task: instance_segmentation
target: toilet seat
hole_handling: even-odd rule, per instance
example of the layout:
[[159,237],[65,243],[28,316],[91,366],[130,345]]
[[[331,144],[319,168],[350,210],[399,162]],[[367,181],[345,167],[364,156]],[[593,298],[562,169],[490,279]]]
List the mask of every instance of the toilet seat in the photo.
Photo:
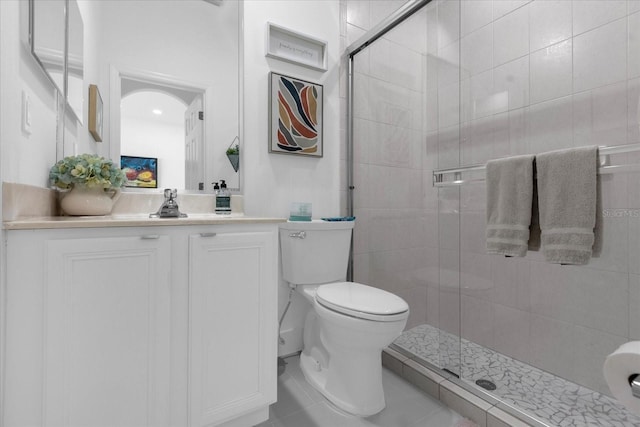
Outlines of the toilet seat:
[[362,319],[383,322],[391,322],[406,319],[409,307],[403,299],[389,292],[369,286],[354,282],[340,282],[318,286],[315,297],[316,302],[328,309],[350,316]]

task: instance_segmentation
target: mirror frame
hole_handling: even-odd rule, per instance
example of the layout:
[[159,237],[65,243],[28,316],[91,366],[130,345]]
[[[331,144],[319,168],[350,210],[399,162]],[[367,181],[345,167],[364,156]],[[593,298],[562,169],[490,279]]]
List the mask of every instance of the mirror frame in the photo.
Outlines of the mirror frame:
[[64,43],[62,55],[62,73],[63,77],[62,86],[60,88],[46,68],[43,61],[36,52],[36,43],[37,31],[35,27],[35,4],[36,0],[29,0],[28,5],[28,18],[29,26],[28,37],[30,52],[33,57],[41,68],[48,80],[51,82],[58,94],[64,96],[65,90],[65,86],[67,62],[67,40],[68,36],[67,32],[68,14],[68,4],[69,0],[60,0],[64,5],[64,20],[63,18]]
[[[78,6],[77,0],[66,0],[66,37],[65,56],[64,97],[67,104],[66,110],[70,111],[79,124],[83,125],[84,106],[86,98],[85,95],[85,87],[84,74],[85,70],[84,55],[84,22]],[[70,101],[69,93],[70,91],[69,77],[71,73],[71,54],[70,43],[72,27],[70,19],[71,19],[71,3],[74,2],[78,13],[80,21],[83,51],[80,60],[80,67],[82,70],[82,78],[80,82],[80,97],[81,101],[78,111]]]
[[[70,104],[68,97],[69,50],[69,33],[70,27],[69,23],[70,9],[70,2],[75,0],[60,0],[64,5],[64,20],[63,24],[64,30],[64,38],[62,74],[63,75],[62,88],[57,84],[46,68],[43,61],[36,52],[36,43],[37,31],[35,27],[35,2],[38,0],[28,0],[28,18],[29,26],[28,37],[30,52],[48,79],[52,84],[59,96],[63,98],[65,104],[65,108],[61,110],[63,118],[68,110],[78,123],[83,124],[82,116],[83,111],[76,112]],[[82,61],[82,67],[84,70],[84,58]],[[84,89],[84,77],[81,85]],[[84,29],[83,31],[83,41],[84,39]],[[84,28],[84,23],[81,21]]]

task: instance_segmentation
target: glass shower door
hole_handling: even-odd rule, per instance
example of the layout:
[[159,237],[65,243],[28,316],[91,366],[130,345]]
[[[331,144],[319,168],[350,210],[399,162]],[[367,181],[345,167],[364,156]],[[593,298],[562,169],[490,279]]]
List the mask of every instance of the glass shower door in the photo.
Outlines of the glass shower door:
[[355,280],[395,293],[409,302],[411,314],[399,348],[415,357],[459,375],[460,371],[460,252],[459,248],[460,206],[459,188],[433,188],[432,169],[459,166],[459,28],[460,12],[456,2],[438,2],[432,1],[353,56],[353,192],[354,214],[357,218],[354,239],[353,271]]

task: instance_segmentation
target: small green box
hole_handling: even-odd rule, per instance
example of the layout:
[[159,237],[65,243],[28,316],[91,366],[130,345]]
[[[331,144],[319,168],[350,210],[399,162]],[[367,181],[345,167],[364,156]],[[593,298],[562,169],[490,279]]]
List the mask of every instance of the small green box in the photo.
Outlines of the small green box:
[[293,202],[290,206],[290,214],[289,221],[311,221],[312,215],[312,204],[308,202]]

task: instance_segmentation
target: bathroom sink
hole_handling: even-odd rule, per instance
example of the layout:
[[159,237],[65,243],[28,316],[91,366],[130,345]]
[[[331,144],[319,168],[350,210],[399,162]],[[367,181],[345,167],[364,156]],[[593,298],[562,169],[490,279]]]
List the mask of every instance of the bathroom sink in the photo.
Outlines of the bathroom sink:
[[[221,219],[236,218],[244,216],[238,213],[234,213],[226,215],[221,215],[213,213],[187,213],[186,219]],[[149,213],[124,213],[120,214],[114,214],[110,215],[112,219],[117,220],[133,220],[150,219]],[[180,219],[175,217],[174,217],[169,219]]]
[[123,214],[112,214],[109,216],[113,219],[120,220],[133,220],[146,219],[150,218],[148,213],[125,213]]
[[235,213],[220,215],[222,214],[208,213],[190,213],[189,212],[188,217],[194,219],[221,219],[236,218],[243,217],[244,215],[240,213]]
[[131,220],[154,219],[175,219],[191,217],[193,216],[190,214],[186,216],[182,217],[175,217],[177,216],[169,217],[170,216],[164,217],[154,216],[150,216],[150,213],[125,213],[121,214],[111,214],[111,218],[115,220]]

